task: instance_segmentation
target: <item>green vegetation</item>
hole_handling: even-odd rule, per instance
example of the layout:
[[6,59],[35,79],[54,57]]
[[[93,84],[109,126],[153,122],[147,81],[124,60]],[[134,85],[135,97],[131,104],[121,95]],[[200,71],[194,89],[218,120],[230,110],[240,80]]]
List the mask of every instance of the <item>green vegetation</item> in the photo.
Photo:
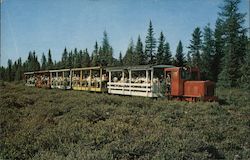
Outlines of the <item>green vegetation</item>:
[[245,76],[245,73],[241,74],[240,69],[241,67],[244,62],[244,57],[246,56],[247,52],[247,43],[250,43],[247,41],[246,32],[246,28],[242,27],[245,21],[245,14],[239,12],[239,10],[238,6],[240,2],[240,0],[225,0],[225,3],[220,14],[218,18],[222,21],[223,31],[224,31],[223,38],[224,44],[223,48],[224,52],[223,63],[222,69],[219,75],[219,84],[225,87],[232,87],[239,86],[238,82],[240,78]]
[[149,26],[145,42],[145,53],[147,57],[147,61],[146,62],[150,64],[154,64],[155,62],[155,56],[156,52],[155,54],[156,46],[156,40],[154,36],[155,33],[154,32],[153,26],[151,20],[150,21]]
[[201,54],[201,61],[202,59],[201,67],[200,69],[202,74],[201,77],[203,77],[204,80],[209,79],[209,80],[213,80],[215,81],[217,79],[214,79],[213,74],[213,65],[215,49],[214,48],[214,37],[212,29],[210,28],[210,24],[208,24],[204,29],[203,39],[203,43],[202,48],[203,52]]
[[176,53],[174,63],[175,66],[183,66],[185,63],[185,57],[184,56],[182,43],[183,42],[179,41],[176,51]]
[[202,47],[202,41],[201,36],[202,38],[202,33],[199,27],[196,27],[193,32],[192,35],[192,40],[190,40],[190,45],[188,46],[189,50],[189,54],[191,54],[192,58],[192,64],[190,65],[195,66],[200,68],[201,66],[201,54],[200,56]]
[[221,100],[220,105],[218,102],[208,103],[203,102],[193,103],[174,101],[169,101],[165,99],[154,99],[138,97],[120,96],[85,92],[81,91],[69,91],[49,89],[42,89],[27,87],[20,84],[1,82],[0,87],[0,159],[220,159],[233,159],[235,158],[246,159],[250,158],[250,103],[249,94],[245,91],[237,89],[218,89],[217,93]]
[[123,59],[124,66],[125,65],[135,65],[136,60],[134,58],[134,44],[132,39],[131,38],[130,43],[127,50],[125,55]]

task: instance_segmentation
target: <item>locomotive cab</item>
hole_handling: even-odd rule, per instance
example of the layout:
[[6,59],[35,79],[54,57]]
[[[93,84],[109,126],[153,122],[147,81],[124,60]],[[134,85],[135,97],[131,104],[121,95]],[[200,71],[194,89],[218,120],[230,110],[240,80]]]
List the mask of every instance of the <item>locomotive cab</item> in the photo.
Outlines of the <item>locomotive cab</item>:
[[[165,95],[169,97],[178,99],[182,100],[193,101],[201,100],[208,101],[213,101],[217,99],[214,95],[215,83],[209,80],[203,81],[200,80],[200,72],[198,68],[186,67],[175,67],[173,68],[165,68],[165,74],[166,82],[168,87],[167,87]],[[169,78],[170,76],[170,80],[168,80]]]

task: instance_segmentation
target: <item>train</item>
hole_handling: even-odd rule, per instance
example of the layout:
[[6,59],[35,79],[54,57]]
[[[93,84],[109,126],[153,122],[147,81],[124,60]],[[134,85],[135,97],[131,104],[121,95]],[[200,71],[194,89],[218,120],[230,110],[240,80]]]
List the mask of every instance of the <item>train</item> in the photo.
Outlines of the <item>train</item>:
[[166,97],[172,100],[172,99],[195,102],[196,101],[215,101],[218,99],[215,95],[215,83],[209,80],[204,81],[200,80],[200,70],[195,67],[178,67],[170,65],[139,65],[137,66],[104,67],[100,66],[94,67],[77,68],[39,71],[29,72],[24,72],[25,82],[25,86],[32,86],[40,88],[60,89],[69,90],[77,90],[122,95],[134,96],[153,97],[151,98]]

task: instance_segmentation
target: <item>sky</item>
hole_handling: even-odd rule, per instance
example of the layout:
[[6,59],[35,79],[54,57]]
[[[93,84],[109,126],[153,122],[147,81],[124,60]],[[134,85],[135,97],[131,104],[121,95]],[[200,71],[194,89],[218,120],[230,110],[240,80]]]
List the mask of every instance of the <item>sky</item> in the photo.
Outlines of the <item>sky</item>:
[[[124,55],[131,39],[136,43],[139,34],[144,43],[150,19],[154,27],[155,38],[158,39],[161,31],[163,32],[167,40],[170,44],[172,55],[175,55],[177,45],[180,39],[184,46],[184,52],[187,52],[187,47],[190,41],[192,33],[195,27],[200,27],[203,29],[209,22],[213,29],[219,10],[219,6],[222,6],[224,0],[2,0],[1,7],[1,65],[6,66],[8,59],[16,60],[20,57],[26,60],[29,52],[35,50],[40,61],[42,53],[48,54],[48,49],[51,49],[53,60],[59,61],[63,51],[66,46],[68,50],[79,49],[83,49],[88,48],[88,51],[92,52],[96,41],[101,45],[104,30],[107,31],[110,43],[114,50],[114,57],[118,58],[120,51]],[[249,0],[242,0],[240,6],[240,12],[247,13],[249,9]],[[249,23],[249,14],[246,17],[246,27]]]

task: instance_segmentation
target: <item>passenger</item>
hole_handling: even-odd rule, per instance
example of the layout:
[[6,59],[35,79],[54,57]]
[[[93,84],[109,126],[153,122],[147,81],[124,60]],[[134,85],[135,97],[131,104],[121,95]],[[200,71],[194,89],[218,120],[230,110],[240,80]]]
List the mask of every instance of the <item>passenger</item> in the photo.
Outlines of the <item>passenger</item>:
[[159,82],[160,83],[159,88],[160,95],[158,96],[163,97],[164,97],[164,96],[166,92],[166,88],[167,90],[166,85],[166,80],[165,80],[163,75],[161,75]]
[[167,74],[166,81],[166,86],[168,95],[169,94],[171,93],[171,79],[170,74]]

